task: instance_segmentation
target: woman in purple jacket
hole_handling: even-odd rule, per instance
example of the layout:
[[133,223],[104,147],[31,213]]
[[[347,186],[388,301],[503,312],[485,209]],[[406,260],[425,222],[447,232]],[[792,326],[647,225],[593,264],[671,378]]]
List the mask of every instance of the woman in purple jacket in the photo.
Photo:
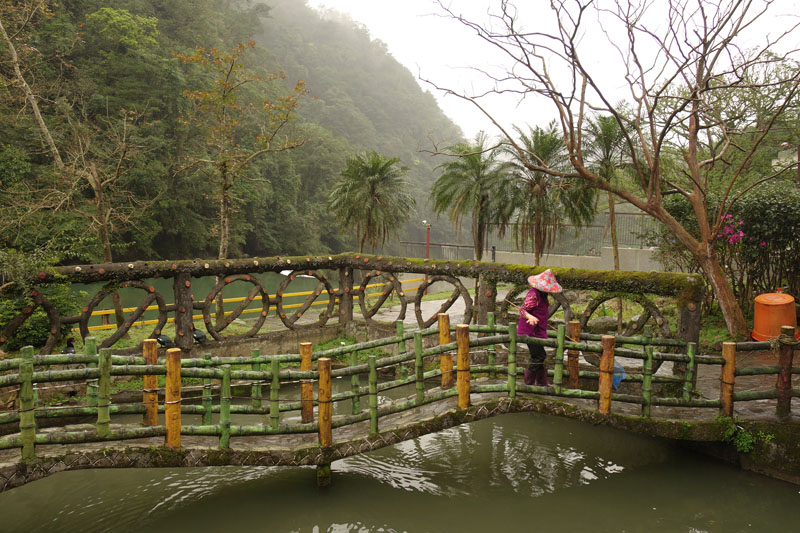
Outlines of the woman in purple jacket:
[[[548,293],[560,293],[562,289],[551,270],[548,269],[537,275],[533,275],[528,278],[530,288],[520,309],[520,317],[516,334],[540,338],[547,338],[547,328],[549,312]],[[543,346],[528,342],[527,344],[530,354],[530,365],[524,372],[524,384],[529,385],[549,386],[547,378],[547,371],[544,365],[546,354]]]

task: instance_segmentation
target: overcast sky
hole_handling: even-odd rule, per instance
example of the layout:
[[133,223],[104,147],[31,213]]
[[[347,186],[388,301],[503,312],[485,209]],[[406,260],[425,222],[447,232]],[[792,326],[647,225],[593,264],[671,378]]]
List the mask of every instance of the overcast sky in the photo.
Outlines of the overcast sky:
[[[417,77],[421,86],[435,95],[443,111],[460,126],[468,138],[472,138],[481,129],[494,135],[500,133],[475,107],[453,96],[446,96],[418,78],[428,79],[440,86],[460,91],[485,87],[485,78],[468,67],[487,69],[498,67],[499,57],[493,49],[458,22],[444,16],[440,7],[432,0],[308,0],[308,4],[316,8],[331,8],[346,14],[366,27],[373,38],[383,41],[391,54]],[[497,98],[482,102],[492,114],[506,127],[512,125],[544,125],[555,116],[552,107],[542,100],[534,101],[530,99],[520,103],[517,98]],[[584,50],[584,61],[602,73],[605,89],[617,99],[627,98],[627,92],[622,82],[622,73],[618,57],[608,58],[609,49]],[[543,21],[550,15],[548,0],[521,0],[517,2],[520,14],[519,18],[527,29]],[[499,0],[446,0],[453,10],[472,20],[486,20],[487,9],[498,6]],[[775,0],[775,14],[800,14],[800,0]],[[769,24],[785,26],[788,20],[784,16],[780,19],[772,18],[754,33],[760,38],[771,29]],[[800,36],[795,36],[792,41],[796,47]]]

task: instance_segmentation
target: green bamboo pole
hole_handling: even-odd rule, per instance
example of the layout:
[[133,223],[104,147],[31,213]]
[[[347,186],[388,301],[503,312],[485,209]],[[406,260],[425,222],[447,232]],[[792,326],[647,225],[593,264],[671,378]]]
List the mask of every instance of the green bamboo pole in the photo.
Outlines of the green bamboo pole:
[[642,395],[642,407],[641,413],[643,417],[651,417],[652,387],[653,352],[653,347],[650,345],[646,345],[644,349],[646,356],[643,366]]
[[33,358],[34,348],[31,346],[26,346],[21,349],[22,361],[19,367],[19,372],[22,382],[19,395],[20,401],[20,436],[22,447],[22,461],[34,460],[35,455],[34,449],[36,429],[35,419],[34,394],[32,378],[33,372]]
[[275,429],[279,427],[280,421],[280,408],[279,404],[280,382],[279,372],[280,368],[280,361],[276,358],[272,358],[271,362],[272,380],[270,388],[270,426]]
[[516,364],[517,340],[516,333],[516,325],[512,323],[508,325],[508,331],[510,339],[508,353],[508,394],[509,398],[516,398],[516,375],[517,371]]
[[99,364],[100,374],[98,390],[97,418],[96,425],[97,437],[104,438],[110,433],[110,414],[109,410],[110,402],[110,380],[111,358],[111,352],[109,348],[102,348],[100,351]]
[[697,344],[691,341],[687,346],[687,351],[686,353],[689,359],[686,367],[683,394],[683,399],[687,401],[691,399],[694,386],[694,381],[697,364],[695,358]]
[[[496,348],[494,344],[492,344],[487,347],[488,353],[488,365],[492,366],[496,364]],[[492,333],[494,333],[495,323],[495,316],[494,312],[487,312],[487,326],[493,330]],[[496,379],[497,375],[495,371],[490,371],[489,376],[490,379]]]
[[[202,416],[202,425],[212,425],[212,378],[203,378],[203,386],[201,403],[204,410]],[[205,354],[202,359],[211,362],[211,354]]]
[[414,335],[415,365],[415,378],[416,400],[416,405],[423,405],[425,398],[424,375],[422,352],[422,336],[418,331]]
[[220,414],[218,423],[220,430],[219,449],[228,449],[230,446],[230,435],[231,421],[230,417],[231,395],[231,369],[230,365],[223,365],[223,374],[220,401]]
[[[257,408],[261,407],[262,403],[262,391],[261,380],[254,380],[254,381],[251,387],[251,403],[252,407]],[[251,349],[251,357],[259,361],[251,363],[251,371],[261,371],[260,352],[258,349]]]
[[[351,389],[353,394],[352,405],[352,414],[357,414],[361,412],[360,397],[360,374],[353,374],[351,377]],[[354,366],[358,365],[358,352],[352,352],[351,357],[351,365]]]
[[559,324],[557,330],[557,345],[554,360],[554,374],[553,383],[554,391],[556,394],[560,393],[562,389],[563,373],[564,347],[565,337],[565,325]]
[[[397,348],[398,356],[407,353],[405,340],[404,329],[404,322],[399,320],[395,322],[396,327],[397,337],[399,340],[397,343]],[[405,364],[399,365],[400,375],[403,379],[408,376],[408,371]]]
[[[91,407],[97,406],[98,393],[97,390],[97,383],[94,379],[87,381],[87,405]],[[93,337],[87,337],[84,343],[84,347],[87,354],[92,357],[97,357],[97,348],[96,339]],[[97,363],[91,362],[85,366],[90,369],[97,368]]]
[[376,355],[370,355],[368,363],[369,367],[368,385],[369,389],[369,403],[370,425],[370,435],[377,435],[378,431],[378,408],[377,386],[378,382],[377,378]]

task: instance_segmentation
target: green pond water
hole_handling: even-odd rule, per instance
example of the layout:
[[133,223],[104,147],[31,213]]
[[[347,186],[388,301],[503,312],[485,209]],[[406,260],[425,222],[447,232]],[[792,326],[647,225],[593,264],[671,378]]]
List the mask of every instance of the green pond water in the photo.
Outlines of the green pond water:
[[150,532],[261,531],[346,532],[355,531],[549,531],[619,531],[676,532],[797,531],[800,487],[745,472],[658,441],[566,419],[527,413],[498,417],[454,428],[333,464],[333,486],[323,489],[316,488],[314,468],[224,467],[186,469],[96,470],[65,472],[0,494],[0,531],[146,531]]

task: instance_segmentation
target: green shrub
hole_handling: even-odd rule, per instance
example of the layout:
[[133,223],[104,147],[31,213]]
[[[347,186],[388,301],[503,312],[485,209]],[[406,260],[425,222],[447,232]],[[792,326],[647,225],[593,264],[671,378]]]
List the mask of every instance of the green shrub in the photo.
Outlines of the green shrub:
[[[41,307],[37,307],[28,319],[19,326],[10,336],[5,345],[6,350],[17,350],[24,346],[29,345],[40,347],[46,343],[50,329],[49,320],[45,311]],[[60,316],[69,316],[77,314],[80,310],[77,295],[66,285],[52,285],[38,289],[46,299],[53,303]],[[23,298],[1,298],[0,303],[0,331],[27,306],[32,306],[34,302]],[[61,325],[61,336],[69,335],[71,325]]]

